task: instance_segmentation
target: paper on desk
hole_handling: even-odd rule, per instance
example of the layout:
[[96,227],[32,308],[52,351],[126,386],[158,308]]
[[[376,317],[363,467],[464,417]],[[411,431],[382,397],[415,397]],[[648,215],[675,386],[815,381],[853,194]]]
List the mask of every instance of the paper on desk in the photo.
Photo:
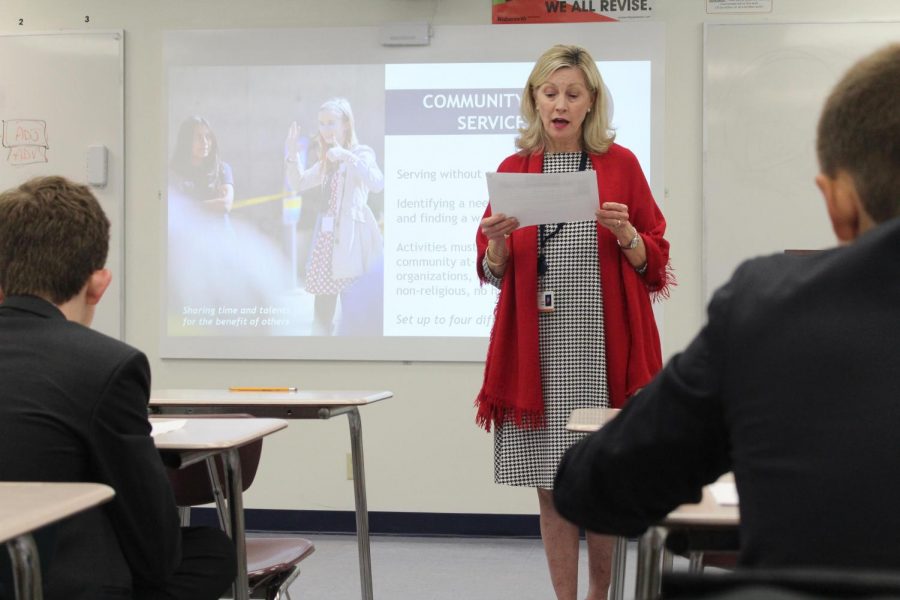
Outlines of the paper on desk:
[[721,506],[737,506],[739,503],[736,487],[734,481],[724,482],[721,481],[710,484],[709,488],[717,504]]
[[592,171],[578,171],[569,173],[486,173],[486,177],[491,207],[493,214],[502,213],[518,219],[520,226],[592,220],[596,220],[595,211],[598,207],[598,189],[596,173]]
[[162,434],[177,430],[183,427],[186,423],[186,419],[166,419],[162,420],[155,420],[151,422],[151,436],[155,437]]

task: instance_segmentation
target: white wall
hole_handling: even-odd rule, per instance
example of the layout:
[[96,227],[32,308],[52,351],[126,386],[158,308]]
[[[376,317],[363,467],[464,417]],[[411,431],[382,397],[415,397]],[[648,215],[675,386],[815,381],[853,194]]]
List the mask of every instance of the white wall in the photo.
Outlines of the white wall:
[[[228,381],[264,385],[273,381],[290,382],[308,388],[391,389],[395,398],[365,409],[362,413],[370,510],[383,511],[536,513],[535,492],[492,484],[492,439],[474,426],[472,402],[482,378],[482,364],[326,362],[159,360],[160,264],[164,228],[159,202],[163,151],[161,32],[170,29],[373,26],[392,21],[429,20],[435,25],[489,24],[491,0],[268,0],[261,2],[210,0],[87,0],[77,3],[54,0],[5,0],[0,6],[0,28],[9,33],[85,28],[126,30],[126,270],[125,274],[126,341],[144,350],[150,358],[155,387],[217,387]],[[702,26],[704,22],[817,21],[900,20],[900,5],[894,0],[775,0],[772,14],[706,16],[704,0],[655,0],[654,18],[667,23],[666,182],[665,215],[679,284],[664,305],[664,354],[668,356],[685,346],[704,321],[701,274]],[[352,483],[346,480],[346,455],[350,449],[345,418],[328,421],[293,421],[288,429],[267,440],[260,472],[245,501],[252,508],[351,510],[353,506]],[[528,36],[528,26],[520,26],[522,36]]]

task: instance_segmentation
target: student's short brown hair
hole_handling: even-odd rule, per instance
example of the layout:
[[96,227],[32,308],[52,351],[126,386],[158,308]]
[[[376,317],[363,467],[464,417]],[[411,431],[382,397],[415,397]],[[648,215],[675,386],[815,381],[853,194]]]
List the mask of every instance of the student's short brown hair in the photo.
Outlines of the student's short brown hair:
[[56,304],[62,304],[77,295],[94,272],[104,267],[108,253],[110,223],[98,202],[88,187],[57,176],[35,178],[0,194],[0,290],[5,295],[35,295],[49,300]]
[[900,44],[892,44],[864,58],[852,67],[834,89],[826,102],[818,125],[817,146],[820,168],[827,175],[833,177],[840,171],[846,171],[852,178],[866,211],[879,224],[900,214]]

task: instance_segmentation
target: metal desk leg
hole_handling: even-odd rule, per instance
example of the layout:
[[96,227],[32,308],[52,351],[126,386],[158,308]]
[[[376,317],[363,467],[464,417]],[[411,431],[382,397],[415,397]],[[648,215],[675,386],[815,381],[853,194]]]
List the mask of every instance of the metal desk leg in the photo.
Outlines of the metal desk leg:
[[669,572],[673,570],[674,562],[674,554],[664,547],[662,553],[662,563],[661,572]]
[[364,468],[361,422],[358,410],[355,407],[347,412],[351,438],[351,446],[355,501],[355,509],[359,556],[360,575],[362,600],[373,600],[373,594],[369,531]]
[[704,568],[704,556],[703,552],[699,551],[690,551],[688,557],[689,555],[689,569],[688,569],[690,573],[699,574],[703,572]]
[[234,600],[249,600],[249,589],[245,541],[245,529],[242,496],[243,491],[240,458],[238,449],[232,448],[226,452],[224,457],[226,486],[229,496],[227,504],[229,513],[230,531],[237,555],[237,574],[235,579]]
[[42,586],[39,559],[37,548],[33,538],[29,533],[15,538],[7,542],[7,549],[11,559],[14,585],[14,597],[18,600],[42,600]]
[[660,527],[650,527],[639,540],[635,600],[654,600],[658,595],[660,587],[660,569],[661,555],[664,547],[665,529]]
[[205,461],[208,477],[210,481],[221,529],[230,537],[232,537],[230,520],[228,517],[229,513],[226,495],[223,490],[222,484],[218,475],[217,460],[216,456],[210,456]]
[[610,600],[623,600],[624,594],[627,547],[627,538],[623,537],[616,537],[612,557],[610,592]]

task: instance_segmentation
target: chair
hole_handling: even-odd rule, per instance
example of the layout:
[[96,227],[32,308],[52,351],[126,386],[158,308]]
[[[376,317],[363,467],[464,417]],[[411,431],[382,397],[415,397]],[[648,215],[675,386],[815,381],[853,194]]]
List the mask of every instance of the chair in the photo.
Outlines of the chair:
[[[315,551],[314,543],[304,538],[291,537],[287,538],[246,538],[246,547],[248,578],[251,598],[263,598],[267,600],[291,599],[287,590],[300,573],[299,563]],[[221,482],[224,478],[224,468],[220,461],[211,458],[204,462],[196,463],[180,469],[168,468],[168,474],[179,508],[216,502],[221,527],[228,532],[223,503],[227,501]],[[248,489],[255,477],[261,455],[262,439],[239,448],[243,489]],[[207,418],[253,418],[249,415],[183,415],[178,418],[202,417]]]

